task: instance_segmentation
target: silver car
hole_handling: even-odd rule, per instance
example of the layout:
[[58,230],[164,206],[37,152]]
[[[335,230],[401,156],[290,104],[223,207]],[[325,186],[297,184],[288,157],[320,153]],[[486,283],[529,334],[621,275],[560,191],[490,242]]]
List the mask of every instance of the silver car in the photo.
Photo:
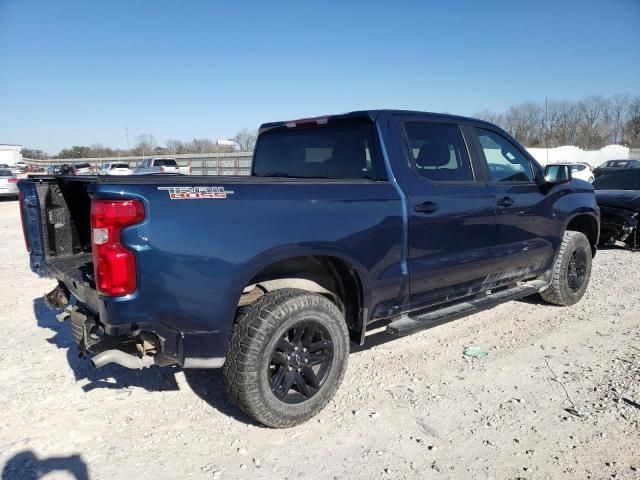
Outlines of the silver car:
[[18,198],[18,188],[17,184],[18,180],[10,169],[0,169],[0,198],[9,197]]

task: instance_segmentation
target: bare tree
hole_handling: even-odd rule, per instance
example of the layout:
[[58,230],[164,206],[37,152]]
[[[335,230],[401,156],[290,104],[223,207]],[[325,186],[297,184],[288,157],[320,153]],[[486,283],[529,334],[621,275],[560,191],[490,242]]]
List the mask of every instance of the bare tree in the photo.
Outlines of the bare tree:
[[588,96],[579,101],[579,110],[581,117],[581,123],[579,131],[580,136],[579,141],[584,147],[590,149],[599,148],[603,145],[604,133],[600,125],[605,118],[606,106],[606,100],[601,96]]
[[257,137],[257,130],[250,130],[247,128],[243,128],[237,132],[233,139],[239,146],[241,151],[245,152],[252,151],[255,145]]
[[145,156],[151,154],[154,149],[158,146],[154,136],[150,134],[142,134],[137,137],[135,145],[133,151],[136,155],[143,155]]

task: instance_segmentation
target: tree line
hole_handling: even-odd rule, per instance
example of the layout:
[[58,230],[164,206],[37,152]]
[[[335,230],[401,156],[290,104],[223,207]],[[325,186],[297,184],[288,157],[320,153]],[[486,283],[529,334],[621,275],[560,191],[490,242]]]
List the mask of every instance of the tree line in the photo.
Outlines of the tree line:
[[525,102],[511,107],[505,112],[497,113],[486,110],[475,114],[476,117],[495,123],[508,132],[526,147],[552,147],[572,145],[587,149],[599,149],[610,144],[618,144],[630,147],[640,147],[640,96],[631,96],[627,94],[619,94],[608,97],[597,95],[586,96],[579,100],[551,100],[543,102]]
[[[511,107],[503,113],[497,113],[487,110],[478,112],[473,116],[495,123],[507,131],[526,147],[552,147],[572,145],[587,149],[598,149],[610,144],[619,144],[640,149],[640,96],[618,94],[608,97],[597,95],[586,96],[579,100],[551,100],[543,102],[528,101]],[[171,155],[197,153],[224,153],[236,150],[253,151],[258,131],[243,128],[232,138],[236,145],[222,145],[208,138],[194,138],[190,141],[168,139],[161,146],[152,134],[137,135],[133,148],[127,149],[116,149],[97,144],[89,146],[73,146],[62,150],[52,157],[61,159],[130,156]],[[50,158],[45,152],[36,149],[22,148],[22,156],[28,158]]]
[[97,143],[89,146],[74,146],[63,149],[55,155],[51,156],[39,149],[21,148],[22,157],[37,159],[52,158],[61,159],[98,158],[126,156],[139,156],[170,155],[204,153],[229,153],[237,150],[247,152],[253,150],[257,136],[257,131],[246,128],[241,128],[232,139],[234,144],[221,144],[209,138],[194,138],[190,141],[184,141],[176,139],[168,139],[162,145],[157,141],[154,135],[148,134],[139,135],[135,139],[133,147],[129,149],[120,149],[108,147]]

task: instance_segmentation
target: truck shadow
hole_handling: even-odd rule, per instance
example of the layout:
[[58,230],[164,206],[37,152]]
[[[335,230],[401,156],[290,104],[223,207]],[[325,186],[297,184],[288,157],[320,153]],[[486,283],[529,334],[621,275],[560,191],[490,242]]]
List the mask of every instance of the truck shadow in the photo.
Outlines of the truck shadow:
[[185,369],[184,372],[186,381],[191,389],[196,395],[221,413],[243,423],[258,427],[263,427],[242,411],[230,398],[224,382],[222,369]]
[[66,472],[65,478],[72,478],[76,480],[89,480],[88,467],[80,455],[74,455],[59,457],[52,457],[40,459],[31,451],[22,451],[12,456],[6,463],[2,471],[2,480],[13,480],[17,479],[26,480],[36,480],[45,477],[49,478],[52,473],[57,473]]
[[[41,298],[33,299],[33,308],[38,327],[55,332],[47,341],[60,349],[66,350],[67,361],[74,375],[76,381],[88,380],[89,382],[81,387],[83,391],[87,392],[96,388],[117,389],[124,389],[130,387],[139,387],[151,392],[156,391],[176,391],[180,389],[175,376],[182,368],[174,366],[160,368],[154,367],[142,370],[130,370],[117,365],[108,365],[99,369],[95,368],[88,359],[80,358],[77,347],[71,333],[71,329],[67,322],[61,323],[57,320],[55,311],[49,310]],[[184,373],[188,386],[199,397],[221,413],[231,417],[243,423],[260,426],[240,410],[229,397],[222,376],[222,369],[185,369]]]

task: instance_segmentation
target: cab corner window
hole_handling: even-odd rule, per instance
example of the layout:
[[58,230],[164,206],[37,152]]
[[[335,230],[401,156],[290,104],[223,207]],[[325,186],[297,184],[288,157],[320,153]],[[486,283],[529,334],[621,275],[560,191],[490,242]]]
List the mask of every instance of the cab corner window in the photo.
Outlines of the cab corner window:
[[515,145],[504,137],[492,131],[481,129],[476,129],[479,141],[483,150],[488,167],[491,182],[533,182],[535,179],[531,163],[520,151]]
[[413,168],[417,174],[434,182],[461,182],[474,180],[469,158],[461,131],[456,125],[425,122],[408,122],[404,123]]

